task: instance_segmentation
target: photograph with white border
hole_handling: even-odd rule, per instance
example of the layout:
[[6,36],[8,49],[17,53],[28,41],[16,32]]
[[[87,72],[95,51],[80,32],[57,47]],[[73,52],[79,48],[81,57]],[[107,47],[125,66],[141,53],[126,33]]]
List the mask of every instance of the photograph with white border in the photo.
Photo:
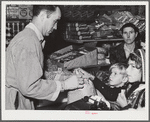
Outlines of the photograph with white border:
[[[2,120],[38,120],[42,121],[49,120],[97,120],[101,121],[112,120],[132,120],[136,121],[149,119],[149,35],[149,1],[73,1],[2,1],[1,4],[1,114]],[[71,45],[76,45],[71,47],[72,48],[77,49],[73,47],[83,46],[79,48],[81,59],[79,58],[72,63],[64,64],[69,60],[64,58],[64,62],[60,54],[64,51],[64,57],[67,54],[75,57],[74,52],[68,53],[71,49],[67,50],[70,46]],[[117,76],[123,79],[123,86],[121,83],[117,86],[111,84],[113,72],[118,73],[118,71],[123,71]],[[116,98],[113,97],[108,100],[102,92],[113,88],[118,89]],[[134,43],[134,48],[130,49],[125,45],[129,45],[130,41],[133,44],[136,37],[140,40],[138,44],[140,46],[136,48],[136,43]],[[110,68],[106,71],[107,67],[103,72],[94,73],[99,70],[103,65],[110,66],[110,64],[115,66]],[[97,83],[101,78],[105,78],[108,77],[109,83]],[[125,65],[121,64],[123,68],[118,70],[112,70],[121,65],[116,63],[128,63]],[[121,50],[125,50],[125,57],[130,57],[125,60],[122,57]],[[57,62],[53,66],[52,62],[57,60]],[[136,88],[130,89],[134,84]],[[131,76],[136,75],[135,79]],[[123,44],[123,47],[117,46]],[[134,38],[133,42],[130,38]],[[86,54],[86,58],[82,56]],[[105,60],[99,58],[103,58],[104,55]],[[134,83],[138,79],[138,83]],[[90,49],[90,54],[87,50]],[[63,68],[58,68],[62,66],[63,64]],[[123,73],[124,68],[126,72]],[[128,74],[129,71],[133,73]],[[111,92],[109,91],[111,98]],[[114,49],[110,47],[115,47]]]

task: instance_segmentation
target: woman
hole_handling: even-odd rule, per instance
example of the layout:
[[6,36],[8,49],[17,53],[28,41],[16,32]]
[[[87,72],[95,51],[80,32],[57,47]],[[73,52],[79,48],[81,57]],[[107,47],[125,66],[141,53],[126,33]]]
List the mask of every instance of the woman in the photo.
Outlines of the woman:
[[145,67],[144,62],[145,64],[145,59],[144,50],[140,49],[138,49],[135,53],[131,53],[129,57],[128,65],[129,65],[127,69],[126,69],[128,76],[128,82],[129,82],[128,86],[126,90],[121,92],[118,96],[117,101],[121,107],[122,110],[130,108],[132,108],[136,109],[140,107],[145,107]]
[[124,40],[124,42],[123,42],[117,46],[110,49],[110,62],[111,64],[118,63],[127,63],[130,52],[131,53],[140,48],[139,32],[138,28],[133,24],[131,23],[127,23],[125,24],[124,24],[120,30],[121,30],[122,36]]

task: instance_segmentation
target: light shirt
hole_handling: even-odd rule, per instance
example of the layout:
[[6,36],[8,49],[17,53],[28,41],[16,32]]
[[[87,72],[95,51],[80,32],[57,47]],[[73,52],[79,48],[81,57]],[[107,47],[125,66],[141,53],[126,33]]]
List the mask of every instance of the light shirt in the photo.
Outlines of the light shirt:
[[134,51],[135,45],[133,46],[131,50],[125,45],[127,44],[124,44],[124,47],[126,58],[128,58],[131,52],[132,54]]

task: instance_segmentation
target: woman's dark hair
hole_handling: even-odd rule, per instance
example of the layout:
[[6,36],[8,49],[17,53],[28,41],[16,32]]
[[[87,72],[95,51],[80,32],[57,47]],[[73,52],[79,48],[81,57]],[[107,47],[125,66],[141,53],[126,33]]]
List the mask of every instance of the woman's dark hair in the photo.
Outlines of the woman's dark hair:
[[57,6],[53,5],[33,5],[33,16],[38,16],[42,10],[46,10],[47,12],[47,14],[49,14],[55,11]]
[[135,43],[137,47],[141,48],[140,44],[141,42],[140,38],[141,40],[139,30],[133,23],[127,23],[123,25],[120,30],[123,35],[123,32],[124,28],[129,27],[133,28],[136,34],[137,33],[138,33],[137,37],[135,39]]
[[127,27],[132,27],[134,29],[135,33],[138,32],[139,34],[139,29],[132,23],[128,23],[124,24],[121,28],[120,30],[123,34],[123,29]]

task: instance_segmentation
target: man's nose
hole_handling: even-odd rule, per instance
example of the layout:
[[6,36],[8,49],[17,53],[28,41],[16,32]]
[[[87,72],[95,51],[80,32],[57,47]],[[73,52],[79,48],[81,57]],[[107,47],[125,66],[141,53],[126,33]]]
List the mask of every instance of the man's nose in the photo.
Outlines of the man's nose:
[[130,38],[130,33],[129,34],[128,32],[127,37]]
[[57,24],[55,24],[53,28],[53,29],[57,30]]

